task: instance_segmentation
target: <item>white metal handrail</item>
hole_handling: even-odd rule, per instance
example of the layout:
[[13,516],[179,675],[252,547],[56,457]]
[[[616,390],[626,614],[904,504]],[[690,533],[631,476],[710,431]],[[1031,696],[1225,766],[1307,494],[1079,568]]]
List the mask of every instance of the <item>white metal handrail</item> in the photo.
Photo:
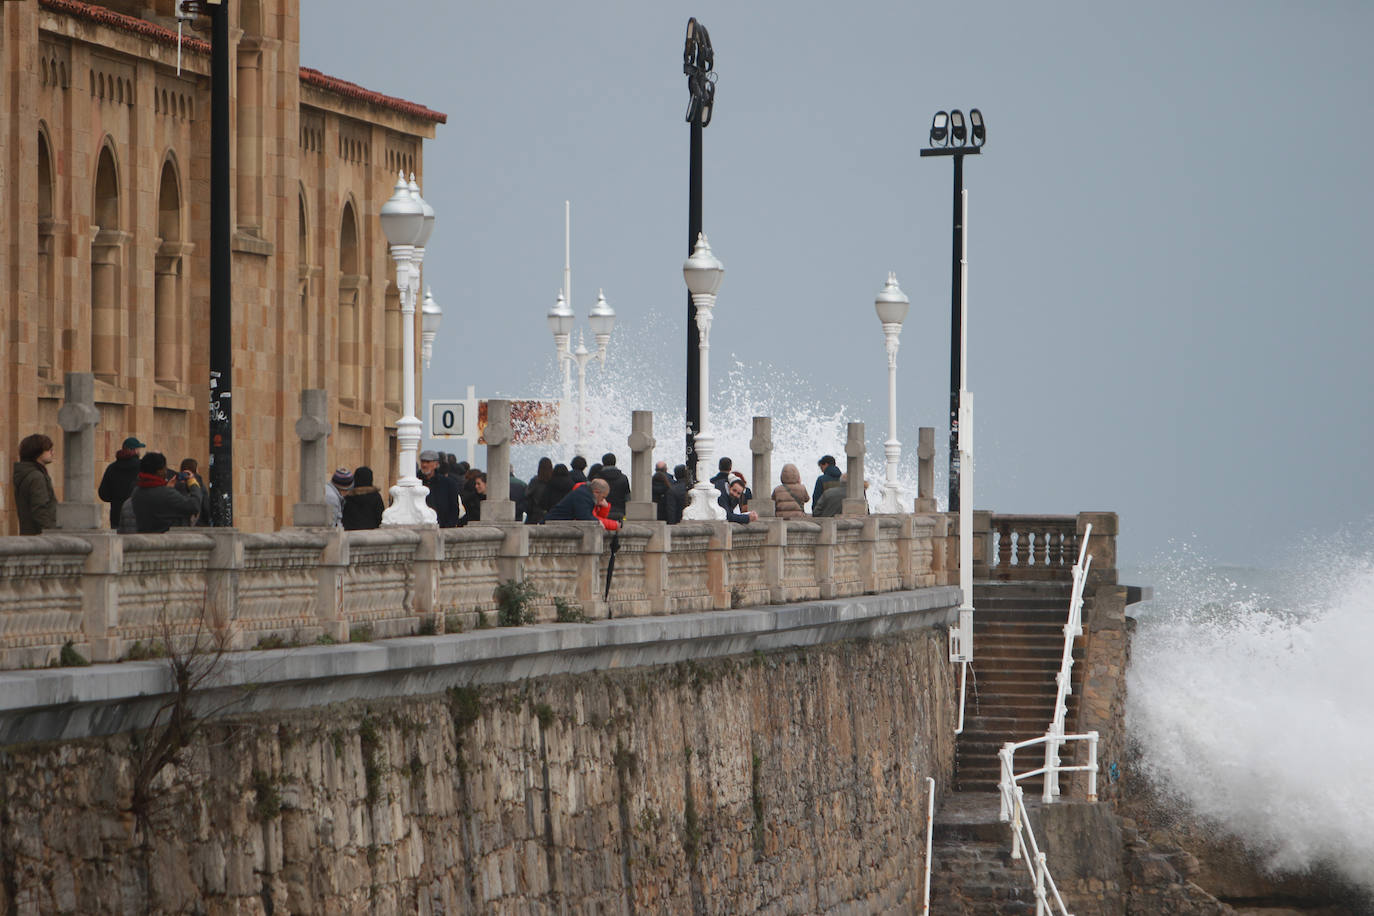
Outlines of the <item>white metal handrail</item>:
[[1058,775],[1060,771],[1060,752],[1064,739],[1067,699],[1072,690],[1073,645],[1076,638],[1082,634],[1082,616],[1083,594],[1092,560],[1086,551],[1093,527],[1089,523],[1086,527],[1078,558],[1072,570],[1073,583],[1069,605],[1068,618],[1063,628],[1064,642],[1060,669],[1056,676],[1057,690],[1053,716],[1048,728],[1045,745],[1045,762],[1044,801],[1051,801],[1060,794]]
[[[1070,916],[1049,871],[1045,854],[1040,851],[1029,822],[1024,805],[1024,791],[1019,784],[1021,780],[1040,775],[1045,777],[1044,802],[1054,801],[1049,787],[1052,776],[1057,784],[1058,772],[1084,771],[1088,773],[1088,801],[1096,801],[1097,755],[1098,733],[1094,731],[1080,735],[1046,735],[1016,743],[1008,742],[998,751],[1002,774],[999,783],[1000,807],[999,818],[1012,824],[1012,859],[1022,858],[1023,848],[1031,854],[1025,858],[1036,896],[1037,916],[1044,916],[1049,910],[1051,897],[1056,907],[1053,911],[1061,916]],[[1019,774],[1015,772],[1014,755],[1017,750],[1039,744],[1062,743],[1068,741],[1086,741],[1088,745],[1088,763],[1080,765],[1063,766],[1056,760],[1038,769]]]

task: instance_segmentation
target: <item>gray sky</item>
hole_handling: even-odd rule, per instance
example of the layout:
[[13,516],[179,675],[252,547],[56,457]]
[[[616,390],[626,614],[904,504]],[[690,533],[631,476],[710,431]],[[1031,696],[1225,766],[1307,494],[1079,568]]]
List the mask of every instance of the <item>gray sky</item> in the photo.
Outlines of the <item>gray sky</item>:
[[[562,281],[564,199],[573,200],[573,305],[582,323],[601,286],[620,317],[608,367],[681,403],[688,142],[681,57],[686,18],[695,14],[710,30],[719,78],[714,122],[705,130],[705,231],[727,268],[712,333],[713,389],[792,386],[795,397],[867,422],[871,451],[886,437],[886,364],[872,299],[893,269],[912,300],[899,359],[899,437],[913,456],[917,425],[935,425],[943,465],[948,389],[951,163],[917,158],[936,109],[981,107],[990,131],[984,155],[969,159],[969,386],[977,398],[977,506],[1008,512],[1120,511],[1122,563],[1149,562],[1181,537],[1220,563],[1275,563],[1306,535],[1370,525],[1371,507],[1374,187],[1366,173],[1374,112],[1374,5],[1352,3],[995,4],[658,2],[395,2],[302,2],[301,64],[445,111],[450,119],[426,149],[425,196],[439,211],[425,273],[446,313],[424,396],[555,394],[552,345],[543,317]],[[670,460],[682,450],[660,415],[658,438]]]

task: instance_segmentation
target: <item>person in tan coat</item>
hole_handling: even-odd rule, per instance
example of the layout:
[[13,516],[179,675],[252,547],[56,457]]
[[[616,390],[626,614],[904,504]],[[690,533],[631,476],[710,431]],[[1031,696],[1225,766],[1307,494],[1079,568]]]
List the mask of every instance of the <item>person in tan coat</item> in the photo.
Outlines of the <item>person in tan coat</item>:
[[794,464],[788,463],[782,469],[780,477],[781,483],[772,493],[775,517],[786,518],[806,518],[805,506],[809,499],[809,494],[801,483],[799,470]]

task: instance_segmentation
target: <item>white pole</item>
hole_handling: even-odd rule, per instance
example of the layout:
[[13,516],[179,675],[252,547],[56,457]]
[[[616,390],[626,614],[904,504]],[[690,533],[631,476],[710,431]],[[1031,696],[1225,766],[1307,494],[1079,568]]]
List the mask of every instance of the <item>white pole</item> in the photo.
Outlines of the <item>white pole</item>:
[[973,658],[973,540],[972,523],[973,489],[973,398],[967,387],[967,236],[968,232],[967,209],[967,189],[962,192],[962,236],[960,268],[961,280],[961,335],[959,431],[960,473],[960,582],[963,598],[960,608],[961,647],[968,661]]
[[889,434],[884,446],[886,465],[886,479],[879,512],[888,513],[901,513],[902,509],[897,480],[898,466],[900,458],[901,444],[897,437],[896,376],[896,363],[901,325],[897,323],[882,323],[888,362],[888,412]]
[[[570,201],[565,201],[565,260],[563,294],[564,300],[568,307],[572,308],[571,290],[570,241]],[[566,413],[571,391],[571,358],[570,336],[566,348],[566,354],[561,354],[560,359],[563,377],[563,409]]]
[[924,899],[922,912],[923,916],[930,916],[930,895],[933,831],[933,814],[935,799],[935,780],[931,777],[926,777],[928,785],[928,800],[926,816],[926,845],[924,893]]
[[421,436],[422,424],[415,415],[415,375],[418,370],[415,359],[415,306],[419,275],[418,249],[410,245],[395,245],[390,248],[397,267],[397,281],[403,321],[403,360],[402,364],[403,394],[403,415],[397,422],[397,438],[400,449],[400,480],[390,491],[392,503],[383,514],[383,526],[437,524],[437,514],[424,502],[429,492],[415,475],[416,456]]

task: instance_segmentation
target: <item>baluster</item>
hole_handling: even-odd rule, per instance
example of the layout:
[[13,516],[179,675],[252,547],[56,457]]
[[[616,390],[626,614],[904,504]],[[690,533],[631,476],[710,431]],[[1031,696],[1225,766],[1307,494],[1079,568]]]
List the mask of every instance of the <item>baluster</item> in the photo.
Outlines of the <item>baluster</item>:
[[1013,558],[1013,566],[1018,567],[1026,566],[1027,554],[1027,545],[1025,532],[1019,530],[1015,532],[1015,550]]
[[1049,543],[1052,532],[1048,529],[1041,529],[1037,534],[1035,549],[1035,562],[1038,567],[1046,567],[1049,563]]
[[998,542],[997,567],[1003,569],[1011,567],[1014,561],[1013,554],[1013,544],[1010,526],[1004,520],[1000,525],[998,532]]

